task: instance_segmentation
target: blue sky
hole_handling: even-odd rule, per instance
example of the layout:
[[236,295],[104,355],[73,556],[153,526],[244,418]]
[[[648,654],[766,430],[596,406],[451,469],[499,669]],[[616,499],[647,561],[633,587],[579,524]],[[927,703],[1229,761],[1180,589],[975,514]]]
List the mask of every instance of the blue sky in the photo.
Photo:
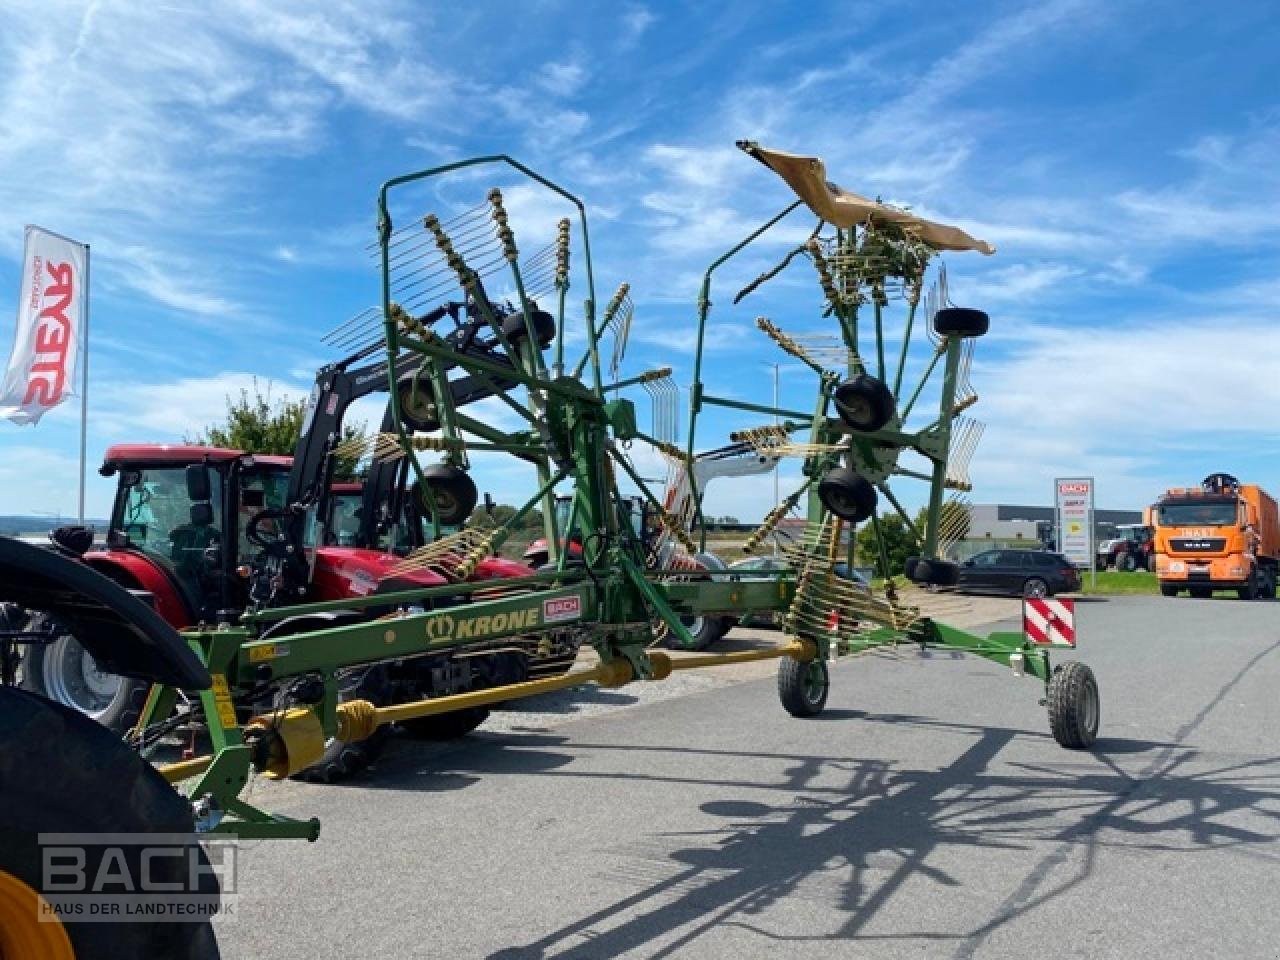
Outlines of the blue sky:
[[[226,396],[257,377],[282,394],[305,390],[317,365],[335,359],[319,335],[377,299],[377,277],[366,256],[377,184],[397,173],[473,154],[506,151],[577,190],[589,203],[600,300],[626,279],[638,305],[629,365],[669,363],[687,386],[697,280],[708,262],[790,198],[781,182],[732,147],[738,137],[824,158],[832,180],[957,224],[998,246],[997,256],[948,255],[952,299],[990,311],[993,332],[980,343],[973,376],[987,430],[972,468],[975,501],[1047,501],[1053,475],[1096,473],[1101,506],[1138,506],[1162,489],[1222,468],[1275,489],[1280,377],[1280,275],[1280,29],[1267,3],[1143,3],[1094,0],[1024,3],[773,4],[371,3],[0,4],[0,343],[8,349],[19,283],[22,224],[32,221],[92,243],[94,262],[90,468],[113,441],[178,439],[219,418]],[[734,310],[732,292],[787,248],[779,241],[729,274],[713,309],[707,382],[720,393],[767,399],[776,352],[750,324],[762,312],[789,329],[818,328],[816,290],[802,273],[786,276]],[[75,511],[78,404],[69,403],[32,428],[0,423],[0,512]],[[724,481],[710,510],[755,519],[771,504],[771,480]],[[529,191],[511,193],[515,230],[532,250],[561,210]],[[481,199],[487,180],[444,185],[422,197],[442,210]],[[504,466],[481,465],[481,486],[510,501],[531,481]],[[782,375],[784,403],[807,406],[813,383],[790,366]],[[90,473],[89,513],[105,514],[112,485]],[[748,420],[717,417],[702,425],[708,445]]]

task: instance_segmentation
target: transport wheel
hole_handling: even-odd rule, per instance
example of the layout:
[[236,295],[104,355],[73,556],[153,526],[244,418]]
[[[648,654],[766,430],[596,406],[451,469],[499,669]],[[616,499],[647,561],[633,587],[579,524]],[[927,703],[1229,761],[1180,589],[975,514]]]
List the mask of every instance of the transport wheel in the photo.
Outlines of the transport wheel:
[[[209,920],[188,923],[140,917],[130,922],[39,922],[33,910],[43,889],[43,855],[37,839],[40,833],[138,833],[193,834],[191,806],[146,762],[115,735],[77,710],[10,687],[0,687],[0,846],[0,958],[72,958],[92,960],[143,957],[215,960],[220,955]],[[141,848],[128,846],[84,848],[83,874],[91,879],[104,870],[111,876],[143,877]],[[192,864],[184,857],[149,857],[146,872],[152,882],[173,886],[183,880]],[[200,893],[217,895],[217,880],[206,870]]]
[[989,328],[989,317],[986,312],[970,308],[949,307],[938,310],[934,318],[934,329],[940,335],[955,335],[963,337],[979,337],[985,335]]
[[859,523],[869,518],[875,511],[878,500],[877,490],[865,478],[844,467],[836,467],[827,471],[819,483],[819,499],[828,510],[839,518],[854,523]]
[[[478,499],[478,491],[474,481],[466,472],[446,464],[434,464],[423,469],[424,479],[434,499],[440,523],[446,526],[458,526],[464,523],[474,510]],[[424,504],[424,516],[429,516],[429,506]]]
[[36,614],[31,619],[29,629],[43,632],[51,626],[60,634],[52,643],[34,643],[27,646],[20,686],[24,689],[82,712],[121,736],[135,725],[140,717],[149,687],[146,681],[102,671],[92,656],[73,636],[43,614]]
[[[533,310],[531,317],[535,333],[538,337],[539,345],[544,348],[554,340],[557,332],[555,318],[549,313],[539,310]],[[506,316],[502,321],[503,333],[513,345],[526,338],[527,332],[522,311],[517,311]]]
[[418,380],[411,374],[400,378],[397,385],[397,397],[400,416],[403,423],[415,430],[423,432],[431,432],[439,427],[438,416],[429,382],[425,380]]
[[1061,746],[1071,749],[1087,748],[1096,741],[1100,717],[1100,700],[1097,683],[1092,670],[1081,662],[1069,661],[1056,666],[1050,678],[1047,702],[1051,730],[1055,739]]
[[1211,588],[1199,586],[1189,588],[1189,593],[1192,598],[1201,599],[1211,598],[1212,592]]
[[490,714],[489,708],[475,707],[455,711],[448,713],[401,721],[399,725],[405,734],[415,739],[438,741],[445,741],[457,739],[467,735],[483,724]]
[[[377,728],[370,737],[363,740],[348,742],[334,738],[327,741],[323,755],[316,763],[296,774],[296,778],[315,783],[336,783],[360,773],[379,758],[388,744],[392,729],[385,724]],[[378,666],[353,668],[339,674],[340,700],[365,699],[377,705],[385,705],[388,701],[387,683],[384,669]]]
[[779,662],[779,669],[777,682],[779,697],[783,706],[792,716],[805,718],[818,715],[825,707],[829,689],[829,673],[825,660],[819,657],[805,663],[790,657],[783,657]]
[[922,585],[947,587],[958,585],[961,570],[959,565],[949,561],[937,559],[909,558],[906,562],[904,572],[909,580]]
[[1160,590],[1161,594],[1166,597],[1175,597],[1180,592],[1176,586],[1167,584],[1160,584]]
[[1046,582],[1039,578],[1030,578],[1024,582],[1022,593],[1023,596],[1029,598],[1042,598],[1049,595],[1048,587]]
[[841,383],[834,393],[834,403],[842,421],[852,429],[862,432],[873,432],[881,429],[892,419],[896,406],[893,394],[887,385],[879,379],[866,374],[861,374]]

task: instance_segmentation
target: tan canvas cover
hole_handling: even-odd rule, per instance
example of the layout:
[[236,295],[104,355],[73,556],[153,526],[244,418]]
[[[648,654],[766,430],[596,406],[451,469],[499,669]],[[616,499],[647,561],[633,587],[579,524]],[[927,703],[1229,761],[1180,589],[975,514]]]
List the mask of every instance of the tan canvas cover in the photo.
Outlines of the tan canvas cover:
[[934,248],[941,250],[974,250],[987,255],[995,254],[995,246],[974,238],[959,228],[917,217],[907,211],[882,204],[851,192],[827,180],[824,162],[820,159],[764,149],[749,141],[740,141],[738,146],[777,173],[819,218],[837,227],[848,228],[871,222],[890,222],[900,225]]

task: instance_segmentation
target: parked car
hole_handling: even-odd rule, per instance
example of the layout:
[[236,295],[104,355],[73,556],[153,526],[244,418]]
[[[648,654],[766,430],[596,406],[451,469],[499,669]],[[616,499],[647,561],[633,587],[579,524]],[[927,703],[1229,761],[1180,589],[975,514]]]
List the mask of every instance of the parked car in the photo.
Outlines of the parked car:
[[960,570],[958,589],[965,592],[1000,593],[1036,597],[1051,596],[1057,593],[1075,591],[1080,588],[1079,572],[1062,554],[1044,551],[999,549],[980,553],[964,563]]

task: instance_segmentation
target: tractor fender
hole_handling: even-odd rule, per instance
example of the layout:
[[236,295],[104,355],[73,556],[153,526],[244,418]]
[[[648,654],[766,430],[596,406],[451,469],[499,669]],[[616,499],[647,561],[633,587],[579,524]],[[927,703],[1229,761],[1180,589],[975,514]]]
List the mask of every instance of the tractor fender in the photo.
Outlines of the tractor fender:
[[47,612],[66,625],[104,670],[190,690],[206,689],[211,683],[206,667],[173,627],[127,589],[75,558],[47,548],[0,536],[0,602],[8,601],[29,609]]

